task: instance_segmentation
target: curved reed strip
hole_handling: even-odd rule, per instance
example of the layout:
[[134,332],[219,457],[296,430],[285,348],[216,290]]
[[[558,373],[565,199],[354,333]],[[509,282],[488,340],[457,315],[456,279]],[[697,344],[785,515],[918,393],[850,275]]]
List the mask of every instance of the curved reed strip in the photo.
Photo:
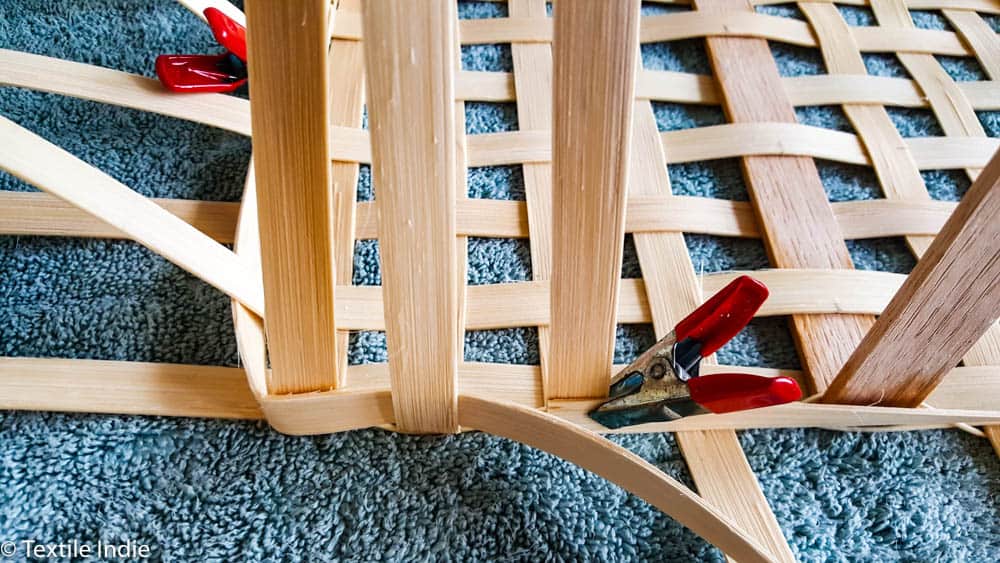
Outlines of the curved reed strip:
[[461,394],[459,398],[459,422],[464,427],[470,427],[508,438],[556,455],[608,480],[643,499],[739,561],[773,561],[771,555],[708,503],[692,491],[635,454],[603,438],[543,412],[516,405]]

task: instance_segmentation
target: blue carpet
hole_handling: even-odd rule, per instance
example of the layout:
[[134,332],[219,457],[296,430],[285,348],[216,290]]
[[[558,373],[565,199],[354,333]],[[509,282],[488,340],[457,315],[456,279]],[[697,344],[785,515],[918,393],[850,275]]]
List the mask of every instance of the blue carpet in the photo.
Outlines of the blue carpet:
[[[505,440],[477,434],[443,437],[414,437],[373,430],[306,438],[285,437],[258,423],[140,417],[1,412],[0,417],[0,541],[136,541],[152,546],[155,559],[182,561],[238,560],[591,560],[720,561],[722,554],[640,500],[559,459]],[[741,432],[740,440],[794,552],[801,560],[995,561],[1000,550],[1000,465],[986,442],[957,431],[865,435],[809,430]],[[133,242],[0,236],[0,356],[47,356],[236,365],[238,360],[226,298]],[[236,135],[164,117],[45,94],[0,87],[0,112],[102,169],[147,196],[237,201],[251,143]],[[170,2],[5,0],[0,3],[0,46],[151,75],[156,53],[216,51],[211,35],[198,19]],[[785,318],[759,320],[718,354],[724,363],[778,367],[799,367]],[[530,279],[530,255],[525,241],[470,239],[469,284]],[[676,193],[742,200],[748,198],[737,160],[671,166],[670,173]],[[687,236],[695,267],[706,272],[768,266],[760,241]],[[470,331],[465,340],[468,360],[525,363],[539,361],[535,330]],[[818,161],[831,201],[883,197],[871,169]],[[648,68],[710,73],[701,40],[643,46],[644,62]],[[907,272],[915,262],[900,239],[848,241],[859,268]],[[614,439],[690,485],[690,479],[671,435],[652,434]],[[469,170],[470,197],[524,199],[519,166]],[[723,122],[720,108],[655,104],[660,128],[677,129]],[[517,129],[514,104],[468,104],[468,133]],[[771,44],[783,75],[825,73],[818,50]],[[511,70],[509,46],[466,47],[462,61],[468,69]],[[940,135],[940,127],[928,110],[890,109],[890,115],[905,136]],[[969,184],[958,171],[928,171],[923,174],[935,198],[958,199]],[[380,333],[358,333],[351,338],[351,362],[385,361],[384,338]],[[615,359],[627,362],[652,341],[650,326],[621,327]],[[355,258],[355,284],[379,284],[376,244],[362,241]],[[839,108],[799,108],[801,122],[850,131]],[[940,58],[956,80],[984,79],[974,58]],[[906,76],[894,55],[865,57],[872,75]],[[504,15],[503,4],[463,4],[466,18]],[[853,26],[873,23],[868,9],[840,8]],[[940,13],[914,12],[920,27],[945,28]],[[641,276],[631,242],[626,241],[625,276]],[[979,115],[991,135],[1000,135],[1000,114]],[[8,176],[0,175],[0,190],[31,189]],[[794,7],[778,6],[761,11],[801,19]],[[371,199],[369,174],[362,170],[361,199]]]

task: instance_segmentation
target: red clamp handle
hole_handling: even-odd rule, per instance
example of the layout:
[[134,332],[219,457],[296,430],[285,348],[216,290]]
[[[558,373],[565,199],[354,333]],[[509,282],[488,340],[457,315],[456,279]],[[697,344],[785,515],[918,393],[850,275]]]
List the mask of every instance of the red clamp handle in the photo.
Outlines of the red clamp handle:
[[692,400],[714,413],[722,413],[759,408],[796,401],[801,398],[802,392],[795,380],[784,376],[772,378],[740,373],[722,373],[693,378],[686,383]]
[[237,89],[245,83],[247,79],[234,74],[227,63],[228,54],[219,55],[161,55],[157,57],[155,65],[157,75],[164,86],[168,89],[175,92],[209,92],[222,93],[231,92]]
[[247,82],[245,64],[247,59],[246,30],[243,26],[216,8],[208,8],[203,12],[216,39],[229,53],[216,55],[160,55],[156,60],[156,73],[166,88],[176,92],[215,92],[219,93],[232,92]]
[[216,8],[207,8],[204,12],[205,16],[214,36],[219,44],[235,55],[244,62],[247,62],[246,28]]
[[699,341],[701,345],[699,353],[703,358],[713,353],[730,340],[746,326],[769,295],[767,287],[760,282],[748,276],[740,276],[716,294],[676,325],[675,330],[676,341],[680,342],[688,338]]

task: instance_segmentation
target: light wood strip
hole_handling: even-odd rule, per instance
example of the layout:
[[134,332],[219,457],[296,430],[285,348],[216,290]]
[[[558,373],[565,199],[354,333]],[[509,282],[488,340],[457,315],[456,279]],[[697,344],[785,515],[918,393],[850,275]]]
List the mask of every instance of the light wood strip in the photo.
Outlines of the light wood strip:
[[[928,107],[928,102],[915,82],[909,79],[866,75],[812,75],[808,76],[783,77],[781,81],[790,102],[795,106],[866,104],[908,107]],[[712,105],[720,103],[714,80],[709,76],[668,71],[642,70],[637,75],[636,98],[656,101]],[[462,71],[457,75],[456,96],[461,100],[496,102],[514,101],[516,97],[513,77],[509,72]],[[962,82],[957,84],[976,110],[1000,109],[1000,82],[989,80]]]
[[[915,162],[907,147],[885,109],[880,106],[845,104],[843,109],[867,151],[886,197],[892,199],[926,201],[931,199]],[[832,74],[848,74],[865,75],[867,71],[859,50],[851,36],[846,22],[835,5],[810,2],[802,2],[799,6],[812,24],[820,44],[828,72]],[[918,256],[927,248],[933,237],[907,237],[907,242]]]
[[[640,40],[642,44],[705,37],[750,37],[815,48],[816,42],[807,24],[790,18],[752,13],[733,13],[712,17],[700,12],[681,12],[664,15],[642,17]],[[851,30],[855,40],[864,52],[893,52],[902,51],[943,55],[966,56],[972,54],[954,32],[922,29],[884,29],[858,27]],[[507,17],[463,20],[459,22],[462,45],[524,43],[547,43],[553,40],[553,22],[548,17]],[[361,35],[351,22],[338,22],[333,29],[333,38],[358,39]]]
[[269,313],[265,316],[271,369],[268,388],[272,394],[292,393],[334,388],[341,383],[337,361],[334,310],[335,260],[333,243],[335,210],[332,199],[327,127],[329,122],[327,28],[329,0],[298,0],[284,4],[254,0],[247,5],[250,89],[255,93],[251,119],[255,124],[254,153],[264,286]]
[[243,12],[231,3],[225,0],[176,0],[182,5],[203,20],[207,21],[204,15],[204,11],[208,8],[215,8],[219,10],[242,25],[246,26],[246,18]]
[[[979,15],[971,11],[951,10],[944,10],[944,14],[962,37],[971,47],[987,76],[992,80],[1000,80],[1000,43],[997,39],[997,35]],[[993,324],[969,350],[962,359],[966,366],[980,366],[1000,363],[1000,326]],[[983,428],[998,455],[1000,455],[1000,426]],[[976,105],[967,89],[962,89],[974,109]],[[965,84],[959,83],[960,88]]]
[[[518,123],[521,130],[552,130],[552,54],[550,45],[516,43],[511,45],[514,72],[513,76],[517,94]],[[526,224],[528,228],[532,270],[532,279],[541,281],[550,279],[552,270],[552,167],[550,163],[524,163],[522,167],[525,189]],[[543,396],[547,398],[549,376],[550,328],[546,325],[537,327]],[[546,13],[545,0],[511,0],[508,9],[512,17],[544,17]],[[459,224],[463,215],[459,212]]]
[[1000,456],[1000,426],[995,425],[993,426],[988,426],[984,427],[984,431],[992,445],[997,455]]
[[995,220],[1000,211],[1000,153],[998,153],[969,190],[943,229],[823,397],[826,402],[914,407],[921,403],[940,380],[996,320],[1000,306],[1000,221]]
[[[460,399],[461,424],[518,441],[568,460],[619,485],[648,502],[732,556],[742,561],[773,561],[767,549],[761,546],[721,513],[688,489],[635,454],[601,437],[547,414],[513,404],[471,397],[463,395]],[[559,9],[564,9],[566,4],[560,4]]]
[[[909,79],[863,75],[813,75],[809,76],[782,77],[781,82],[790,102],[795,106],[866,104],[908,107],[928,107],[928,102],[915,82]],[[636,98],[656,101],[712,105],[720,104],[714,80],[709,76],[668,71],[642,70],[637,75]],[[456,97],[468,101],[504,102],[515,101],[514,78],[509,72],[461,71],[456,80]],[[1000,81],[990,80],[962,82],[956,84],[976,110],[992,110],[1000,108]]]
[[977,13],[971,11],[944,9],[943,14],[957,31],[959,36],[969,45],[984,70],[991,80],[1000,80],[1000,42],[997,38],[997,34],[990,27]]
[[[809,76],[787,77],[782,79],[786,96],[794,106],[856,104],[871,104],[910,107],[926,107],[926,101],[917,87],[911,80],[862,74],[840,75],[825,74]],[[820,44],[825,43],[820,38]]]
[[[115,239],[128,238],[127,234],[61,199],[43,192],[13,192],[1,191],[0,196],[0,234],[21,235],[62,236]],[[206,235],[223,244],[231,244],[234,239],[236,222],[240,207],[240,203],[190,200],[149,198],[152,202],[191,225]]]
[[[364,54],[362,45],[356,41],[334,40],[330,44],[328,62],[330,117],[330,125],[361,128],[364,103]],[[359,173],[359,163],[334,161],[331,166],[331,173],[334,213],[334,258],[336,284],[351,285],[353,278],[357,185]],[[340,331],[337,335],[337,352],[338,373],[346,373],[348,359],[349,331]],[[360,16],[360,0],[340,0],[333,18]]]
[[1000,80],[995,79],[988,81],[974,81],[957,83],[957,86],[963,93],[975,110],[995,110],[1000,109],[1000,96],[997,95],[997,87],[1000,86]]
[[[924,93],[933,111],[946,135],[956,137],[986,137],[985,133],[969,102],[955,83],[932,55],[899,49],[898,57],[908,72]],[[900,31],[908,32],[917,29],[906,7],[902,0],[871,0],[871,7],[879,24],[878,30],[891,34]],[[978,175],[978,166],[965,166],[967,174],[973,179]]]
[[[155,80],[110,69],[37,55],[0,49],[0,84],[21,87],[147,111],[218,127],[245,135],[250,135],[249,103],[243,99],[220,94],[176,94],[168,92]],[[924,108],[929,104],[912,80],[886,77],[817,75],[781,78],[786,93],[794,106],[833,105],[852,103]],[[637,76],[636,97],[658,101],[714,105],[720,103],[711,77],[684,73],[644,70]],[[515,101],[513,78],[510,73],[461,71],[456,80],[456,96],[461,100],[494,102]],[[975,110],[1000,110],[1000,82],[991,80],[956,83]]]
[[245,100],[231,96],[210,93],[194,94],[178,94],[167,91],[157,80],[106,68],[17,51],[0,49],[0,84],[21,87],[147,111],[217,127],[245,135],[250,135],[249,103]]
[[[995,14],[1000,12],[1000,6],[993,0],[905,0],[905,4],[909,9],[926,10],[934,10],[943,8],[961,10],[975,11]],[[867,5],[870,0],[855,0]]]
[[719,103],[714,80],[709,76],[669,71],[640,70],[637,75],[636,82],[636,98],[672,102],[715,105]]
[[[648,196],[634,195],[627,201],[626,232],[678,232],[749,238],[760,238],[750,203],[693,196]],[[840,201],[831,205],[845,240],[914,235],[936,235],[956,206],[954,202],[887,200]],[[0,234],[85,237],[98,238],[129,238],[126,234],[49,194],[34,192],[0,192]],[[470,199],[456,202],[457,235],[492,238],[529,238],[529,221],[526,203],[517,201]],[[239,203],[186,200],[151,199],[155,203],[194,226],[217,241],[226,244],[232,243]],[[356,239],[375,239],[379,236],[377,214],[373,202],[356,203]]]
[[[796,314],[856,313],[879,314],[902,284],[904,275],[876,271],[775,269],[746,272],[728,272],[708,274],[698,278],[704,293],[703,298],[713,294],[739,275],[750,274],[772,288],[772,296],[758,312],[759,317]],[[468,293],[466,328],[472,330],[549,325],[549,281],[526,282],[469,286]],[[376,286],[339,286],[337,308],[338,328],[345,330],[384,330],[381,287]],[[622,279],[619,286],[618,324],[650,323],[653,319],[646,296],[645,284],[639,279]],[[510,307],[510,303],[519,303],[517,308]]]
[[668,163],[681,163],[731,157],[778,155],[809,156],[857,164],[868,164],[869,160],[856,136],[848,133],[793,123],[737,123],[666,132],[662,133],[664,145],[668,153]]
[[0,153],[0,168],[98,218],[180,267],[258,312],[263,312],[264,302],[260,278],[230,251],[190,225],[87,163],[5,118],[0,117],[0,138],[4,139],[4,148]]
[[936,201],[869,200],[833,203],[832,207],[843,235],[848,239],[880,238],[890,236],[921,235],[936,235],[957,204],[950,202]]
[[638,48],[639,0],[632,0],[610,3],[599,0],[584,0],[560,5],[555,14],[555,40],[553,44],[553,200],[560,203],[553,207],[551,365],[546,392],[550,398],[599,397],[606,395],[614,348],[616,311],[623,247],[624,219],[632,125],[631,119]]
[[236,419],[259,419],[263,415],[249,389],[242,368],[98,360],[0,357],[0,408],[4,409],[197,417]]
[[[870,160],[857,136],[853,134],[794,123],[757,122],[753,123],[735,123],[661,133],[669,164],[737,157],[774,155],[807,156],[860,165],[870,165]],[[552,161],[551,138],[549,131],[525,130],[518,131],[472,135],[467,138],[469,166],[475,167],[520,164]],[[1000,140],[992,138],[954,137],[906,138],[906,146],[920,169],[944,169],[983,166],[1000,144]],[[371,161],[367,131],[334,126],[332,130],[332,158],[336,160],[367,163]]]
[[[794,563],[796,559],[742,449],[735,430],[702,430],[698,431],[678,431],[675,435],[698,491],[711,504],[739,524],[741,528],[763,545],[775,560]],[[729,561],[735,560],[730,553]]]
[[[248,383],[253,394],[259,400],[268,394],[267,381],[269,375],[267,365],[267,348],[263,318],[250,310],[237,300],[232,300],[231,305],[235,335],[241,363],[245,370]],[[259,276],[261,275],[261,254],[256,187],[256,177],[252,155],[246,175],[233,249],[234,253],[242,260]]]
[[751,12],[734,12],[710,15],[699,11],[691,11],[643,17],[640,39],[641,43],[649,43],[715,36],[757,37],[802,46],[815,46],[815,41],[812,36],[808,24],[794,19]]
[[[758,428],[790,428],[807,427],[872,431],[910,430],[914,427],[941,427],[959,422],[978,424],[1000,422],[1000,411],[947,408],[940,400],[934,399],[941,409],[920,409],[798,403],[718,415],[693,416],[670,422],[632,426],[610,432],[586,416],[601,400],[552,400],[549,413],[593,432],[608,433],[639,433],[707,430],[734,430]],[[364,366],[352,366],[351,380],[374,382],[360,387],[318,393],[266,397],[260,402],[270,424],[280,431],[295,435],[323,434],[376,426],[385,426],[393,423],[386,364],[371,364]],[[530,385],[537,384],[537,367],[496,364],[481,364],[465,375],[469,364],[464,364],[460,381],[463,394],[485,395],[478,390],[484,382],[502,380],[510,383],[501,387],[494,387],[490,396],[497,400],[519,402],[527,399]],[[738,368],[743,371],[773,376],[775,371],[756,368]],[[969,374],[966,368],[958,368],[955,374],[962,373],[965,380],[981,374]],[[731,371],[733,366],[720,366],[714,369]],[[995,401],[997,388],[988,391]]]
[[[668,154],[667,160],[670,164],[746,156],[767,156],[771,155],[806,156],[853,164],[870,165],[871,161],[858,137],[853,134],[792,123],[735,123],[662,133],[663,141]],[[984,165],[1000,145],[1000,140],[989,138],[926,137],[905,139],[904,145],[912,155],[919,169],[948,169]]]
[[[0,409],[222,418],[261,418],[261,412],[240,368],[96,360],[0,357]],[[746,411],[739,417],[698,416],[685,419],[683,429],[827,426],[873,429],[870,424],[889,424],[893,430],[903,424],[937,425],[954,421],[999,420],[995,406],[1000,403],[1000,371],[997,367],[955,368],[928,399],[940,410],[855,407],[802,403],[787,411],[769,409]],[[349,387],[327,392],[260,397],[264,411],[279,430],[295,434],[325,433],[393,423],[387,364],[366,364],[349,367]],[[462,363],[459,368],[462,393],[478,394],[531,407],[542,407],[542,400],[538,366],[473,363]],[[705,374],[737,370],[760,375],[802,377],[797,371],[727,366],[705,366]],[[555,415],[570,419],[584,417],[593,400],[555,402]],[[668,428],[644,427],[625,427],[624,432],[672,431]],[[367,408],[382,405],[378,396],[385,396],[384,410]]]
[[455,219],[456,179],[457,175],[454,95],[455,5],[449,0],[436,0],[425,3],[364,3],[365,53],[368,76],[368,104],[374,159],[372,170],[378,209],[388,355],[392,370],[393,410],[401,431],[444,433],[457,431],[457,372],[459,332],[458,279]]
[[[700,493],[713,506],[726,515],[761,543],[779,561],[795,561],[794,557],[744,455],[734,431],[678,432],[676,438]],[[702,290],[694,271],[682,233],[635,233],[634,240],[657,340],[671,331],[674,325],[701,304]],[[633,144],[629,193],[636,195],[671,195],[670,181],[651,104],[647,101],[637,101],[634,109]],[[714,358],[705,358],[704,364],[714,363]]]
[[[457,339],[457,359],[460,363],[465,358],[465,332],[467,300],[468,262],[468,238],[460,235],[456,243],[456,251],[457,306],[458,314],[456,335]],[[454,129],[455,133],[455,144],[456,206],[462,202],[468,201],[468,180],[466,135],[465,131],[466,123],[465,102],[457,98],[454,103],[455,111]],[[462,53],[457,24],[453,28],[454,35],[453,50],[453,76],[457,76],[462,67]],[[457,226],[457,211],[455,221]]]
[[[884,110],[875,106],[844,106],[848,116],[873,155],[873,162],[887,197],[920,200],[930,200],[922,180],[907,152],[898,133]],[[824,53],[829,71],[864,73],[866,69],[857,50],[846,31],[846,24],[834,6],[811,3],[805,3],[800,6],[812,22],[821,44],[825,45]],[[996,79],[1000,73],[993,65],[992,59],[1000,57],[1000,43],[993,32],[977,14],[970,12],[950,11],[944,13],[974,49],[991,79]],[[968,365],[986,365],[1000,362],[1000,329],[993,325],[969,351],[964,359]],[[919,258],[925,253],[933,237],[911,237],[906,240]],[[880,143],[885,150],[876,149]]]
[[[1000,410],[975,411],[942,409],[924,409],[824,404],[811,404],[798,402],[760,409],[715,415],[703,415],[687,417],[671,422],[643,424],[628,429],[629,433],[670,432],[716,430],[741,430],[755,428],[822,428],[846,431],[868,430],[873,431],[902,429],[902,427],[938,427],[962,422],[977,425],[987,424],[994,425],[1000,418]],[[549,413],[593,432],[622,433],[605,429],[587,415],[599,402],[579,400],[570,402],[552,401]]]
[[[800,157],[745,157],[742,164],[772,265],[783,268],[816,268],[851,269],[853,265],[812,159]],[[790,103],[782,95],[777,68],[765,40],[724,38],[707,38],[708,51],[724,100],[724,106],[731,121],[738,123],[771,122],[796,122],[796,116]],[[822,391],[833,378],[854,347],[874,321],[873,317],[858,315],[799,315],[792,316],[793,332],[813,389]],[[697,8],[709,15],[754,10],[745,0],[695,0]],[[761,97],[761,92],[774,92],[773,96]]]
[[[455,86],[457,99],[467,101],[494,102],[509,102],[516,100],[514,77],[512,73],[491,71],[467,71],[461,70],[456,73]],[[513,44],[512,49],[519,44]]]

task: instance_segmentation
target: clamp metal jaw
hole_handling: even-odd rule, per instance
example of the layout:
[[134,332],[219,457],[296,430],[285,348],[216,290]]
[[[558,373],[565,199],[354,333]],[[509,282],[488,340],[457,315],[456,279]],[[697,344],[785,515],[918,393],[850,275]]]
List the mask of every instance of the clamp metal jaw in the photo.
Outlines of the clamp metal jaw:
[[592,419],[611,429],[651,422],[668,421],[696,414],[732,412],[791,402],[800,399],[802,394],[796,380],[786,377],[771,378],[740,373],[726,373],[701,376],[698,371],[701,359],[712,354],[744,328],[768,296],[767,286],[748,276],[740,276],[683,320],[668,334],[623,370],[613,379],[609,389],[609,400],[590,413]]

